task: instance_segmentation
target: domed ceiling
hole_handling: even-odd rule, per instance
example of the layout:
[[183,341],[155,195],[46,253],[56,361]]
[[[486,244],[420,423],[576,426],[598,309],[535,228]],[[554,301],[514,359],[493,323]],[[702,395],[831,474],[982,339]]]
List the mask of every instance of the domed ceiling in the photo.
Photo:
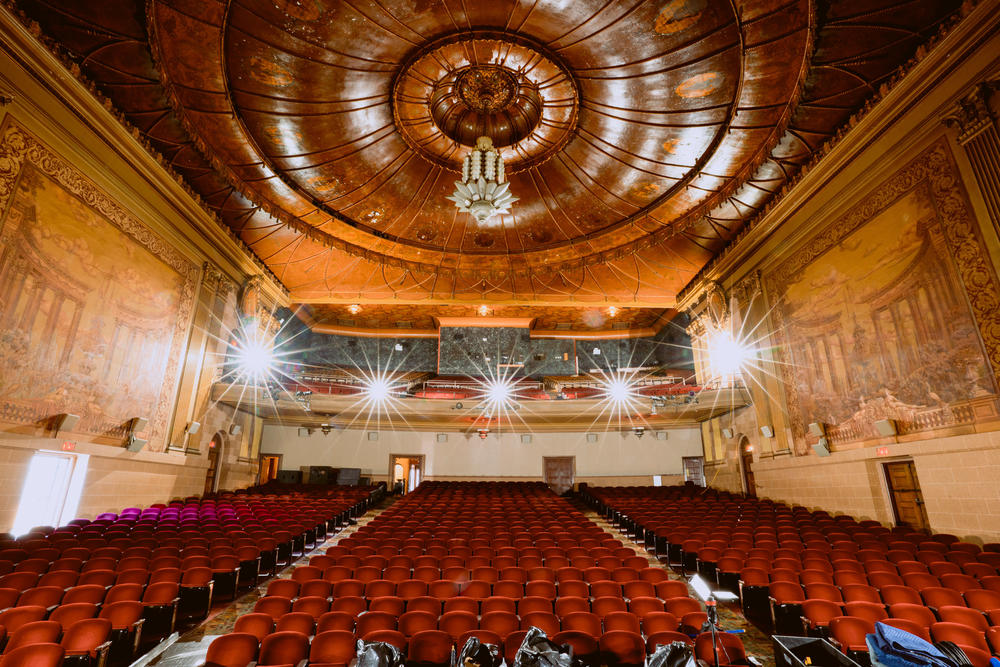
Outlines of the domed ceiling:
[[[64,50],[287,287],[294,302],[310,303],[317,319],[337,319],[336,307],[324,315],[324,304],[394,302],[418,304],[507,304],[529,310],[536,305],[591,309],[597,304],[646,307],[657,321],[688,282],[942,24],[959,4],[948,0],[622,0],[537,0],[533,2],[446,0],[344,2],[335,0],[100,0],[27,0],[17,3]],[[480,223],[449,201],[465,154],[485,134],[501,151],[516,201],[510,212]]]

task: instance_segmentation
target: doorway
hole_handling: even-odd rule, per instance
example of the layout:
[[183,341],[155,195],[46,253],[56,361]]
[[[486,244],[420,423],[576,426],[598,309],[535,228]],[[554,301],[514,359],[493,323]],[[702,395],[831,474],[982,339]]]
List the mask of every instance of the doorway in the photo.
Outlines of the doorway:
[[930,528],[921,491],[914,464],[912,460],[904,460],[885,463],[884,468],[895,520],[897,525],[907,526],[916,531],[929,531]]
[[259,457],[259,461],[258,484],[265,484],[277,478],[280,468],[283,455],[279,454],[271,454],[261,453]]
[[397,491],[404,495],[411,492],[417,488],[421,482],[423,477],[424,455],[402,454],[390,454],[390,460],[389,487],[390,491]]
[[561,495],[572,489],[575,477],[575,457],[543,457],[543,478],[547,485],[558,494]]
[[208,458],[208,466],[204,491],[205,494],[213,493],[218,490],[219,474],[220,465],[222,460],[222,452],[224,445],[221,435],[217,432],[213,437],[209,445]]
[[75,518],[81,497],[89,459],[88,455],[65,454],[56,452],[38,451],[32,457],[28,465],[14,522],[11,532],[16,536],[23,535],[36,526],[60,526]]
[[682,463],[685,483],[689,482],[701,487],[705,487],[706,483],[704,471],[704,456],[686,456],[682,458]]
[[744,486],[746,496],[753,498],[757,497],[755,478],[752,468],[753,460],[752,445],[744,435],[739,444],[740,449]]

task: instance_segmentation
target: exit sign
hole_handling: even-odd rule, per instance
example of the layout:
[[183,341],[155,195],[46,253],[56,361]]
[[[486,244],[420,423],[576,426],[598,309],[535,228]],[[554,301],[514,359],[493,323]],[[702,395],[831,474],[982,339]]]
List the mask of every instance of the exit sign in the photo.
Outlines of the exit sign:
[[885,446],[881,446],[883,447],[878,447],[876,450],[876,455],[879,456],[888,456],[889,454],[889,448]]
[[76,443],[72,441],[64,441],[61,447],[62,451],[75,451]]

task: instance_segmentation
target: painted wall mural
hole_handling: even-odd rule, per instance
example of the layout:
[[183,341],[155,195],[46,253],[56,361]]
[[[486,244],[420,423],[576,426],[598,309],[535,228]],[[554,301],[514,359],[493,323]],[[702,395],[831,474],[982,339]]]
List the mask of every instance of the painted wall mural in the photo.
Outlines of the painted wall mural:
[[190,316],[198,270],[73,168],[11,121],[0,130],[0,403],[0,421],[10,424],[39,426],[52,416],[66,411],[83,417],[73,431],[98,436],[122,438],[124,422],[137,415],[151,420],[143,436],[150,438],[150,449],[162,450]]
[[[997,418],[995,373],[1000,357],[996,340],[998,295],[997,278],[990,265],[957,172],[945,145],[938,142],[840,219],[816,236],[767,278],[773,300],[775,324],[786,363],[783,369],[793,433],[799,454],[808,451],[804,426],[813,420],[827,424],[829,438],[834,444],[875,437],[874,421],[893,418],[900,432],[920,431]],[[977,300],[970,304],[966,289],[974,284]]]

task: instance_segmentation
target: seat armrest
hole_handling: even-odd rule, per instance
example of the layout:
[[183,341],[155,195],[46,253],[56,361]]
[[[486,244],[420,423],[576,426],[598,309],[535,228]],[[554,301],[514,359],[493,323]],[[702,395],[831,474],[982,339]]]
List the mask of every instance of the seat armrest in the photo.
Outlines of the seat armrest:
[[106,667],[108,656],[112,642],[108,640],[95,648],[92,652],[92,657],[96,658],[95,667]]

